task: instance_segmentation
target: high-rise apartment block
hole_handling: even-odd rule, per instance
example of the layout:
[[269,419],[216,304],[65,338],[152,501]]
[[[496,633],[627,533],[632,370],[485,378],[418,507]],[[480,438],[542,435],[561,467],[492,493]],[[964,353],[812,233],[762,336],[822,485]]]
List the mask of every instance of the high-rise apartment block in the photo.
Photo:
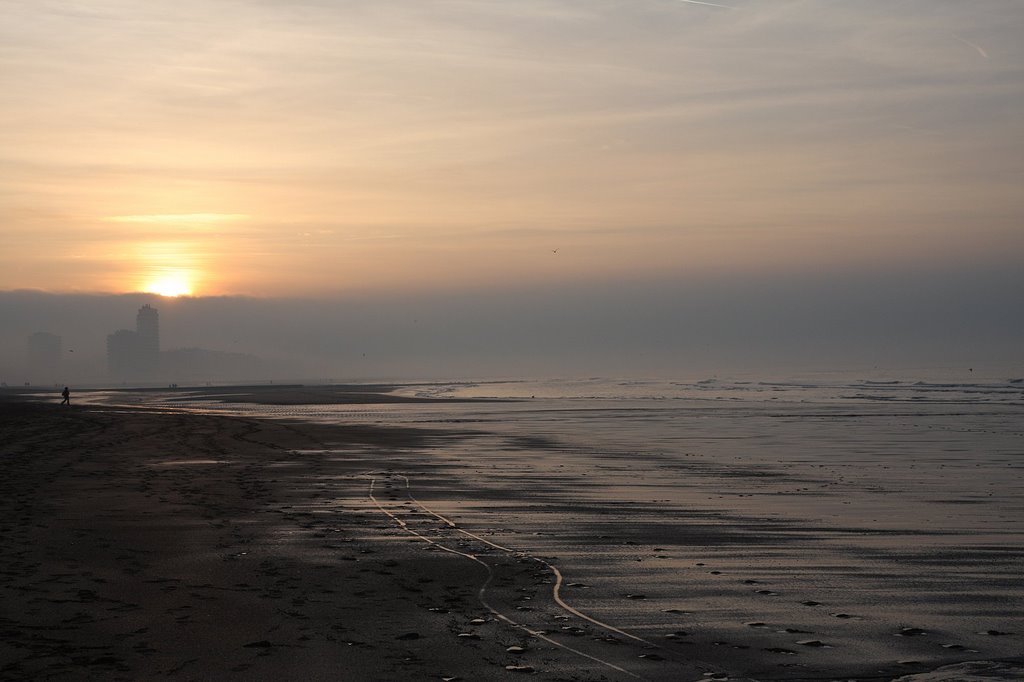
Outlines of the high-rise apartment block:
[[155,368],[158,362],[160,349],[159,336],[159,317],[156,309],[147,304],[139,309],[136,320],[136,332],[139,345],[140,356],[146,364],[150,364]]
[[135,331],[127,330],[119,330],[107,336],[107,354],[109,374],[118,379],[153,379],[159,367],[160,350],[159,335],[159,319],[157,310],[148,304],[138,310]]

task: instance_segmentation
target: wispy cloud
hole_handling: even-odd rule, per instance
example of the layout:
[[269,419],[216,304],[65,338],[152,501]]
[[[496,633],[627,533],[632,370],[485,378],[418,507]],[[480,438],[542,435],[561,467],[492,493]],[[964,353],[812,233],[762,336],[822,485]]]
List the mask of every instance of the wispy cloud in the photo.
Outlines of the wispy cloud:
[[111,216],[106,219],[112,222],[169,225],[173,225],[185,227],[192,226],[198,227],[227,222],[243,220],[250,217],[244,214],[212,213],[186,213],[184,214],[156,214]]
[[966,45],[975,49],[979,55],[985,59],[990,59],[989,54],[980,46],[966,39],[956,35],[951,36],[957,40]]
[[722,8],[729,9],[737,9],[737,7],[718,3],[705,2],[698,0],[676,0],[679,2],[689,4],[702,5]]

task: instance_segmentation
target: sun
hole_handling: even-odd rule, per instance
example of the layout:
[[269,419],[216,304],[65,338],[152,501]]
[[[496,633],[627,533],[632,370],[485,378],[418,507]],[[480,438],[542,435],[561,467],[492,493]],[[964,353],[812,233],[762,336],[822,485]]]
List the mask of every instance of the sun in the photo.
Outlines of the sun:
[[189,279],[188,274],[183,272],[174,272],[170,273],[164,273],[147,283],[144,287],[145,293],[154,293],[166,297],[171,297],[186,296],[192,294],[192,289]]

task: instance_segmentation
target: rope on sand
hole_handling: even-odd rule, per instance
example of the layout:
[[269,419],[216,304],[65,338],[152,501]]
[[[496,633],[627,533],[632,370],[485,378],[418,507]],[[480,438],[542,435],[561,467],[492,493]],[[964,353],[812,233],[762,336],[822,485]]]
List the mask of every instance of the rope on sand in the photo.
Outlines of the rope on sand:
[[[485,593],[494,577],[494,572],[491,566],[475,555],[460,551],[446,546],[410,528],[407,523],[383,506],[374,494],[376,479],[370,473],[362,475],[370,478],[369,498],[379,510],[390,518],[406,532],[443,551],[463,557],[483,566],[487,573],[487,578],[478,590],[477,599],[497,619],[555,646],[610,668],[635,679],[647,679],[615,664],[584,652],[550,638],[542,632],[533,629],[512,619],[492,606],[485,598]],[[553,591],[555,600],[561,607],[576,615],[599,626],[645,643],[646,641],[591,618],[570,607],[559,597],[558,592],[561,585],[561,574],[556,568],[544,561],[533,557],[529,557],[553,570],[556,576],[556,583]],[[452,521],[430,510],[408,493],[410,499],[423,510],[446,523],[449,527],[467,536],[507,553],[520,556],[526,556],[461,529]],[[405,480],[407,492],[409,488],[409,479],[405,476],[400,476]]]

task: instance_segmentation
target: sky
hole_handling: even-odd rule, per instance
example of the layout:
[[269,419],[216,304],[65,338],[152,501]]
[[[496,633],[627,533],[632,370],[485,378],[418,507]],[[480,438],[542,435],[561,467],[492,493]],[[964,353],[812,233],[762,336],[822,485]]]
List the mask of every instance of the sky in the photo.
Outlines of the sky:
[[[689,300],[701,292],[723,307],[713,319],[756,313],[810,323],[846,300],[901,302],[904,322],[937,297],[960,303],[942,313],[956,324],[976,322],[977,310],[992,311],[983,327],[993,348],[1014,347],[1020,329],[999,326],[1021,309],[1013,292],[1024,290],[1024,41],[1024,6],[1017,0],[745,0],[701,3],[681,0],[288,0],[179,0],[167,4],[125,0],[0,0],[0,293],[33,290],[81,301],[145,292],[375,309],[419,300],[423,311],[451,311],[468,329],[493,330],[503,307],[535,313],[538,301],[556,301],[563,320],[585,309],[603,324],[575,327],[580,350],[626,324],[641,348],[661,344],[658,325],[620,314],[655,300]],[[632,301],[618,312],[607,301]],[[456,309],[467,296],[482,303]],[[948,361],[970,356],[964,345]]]

